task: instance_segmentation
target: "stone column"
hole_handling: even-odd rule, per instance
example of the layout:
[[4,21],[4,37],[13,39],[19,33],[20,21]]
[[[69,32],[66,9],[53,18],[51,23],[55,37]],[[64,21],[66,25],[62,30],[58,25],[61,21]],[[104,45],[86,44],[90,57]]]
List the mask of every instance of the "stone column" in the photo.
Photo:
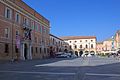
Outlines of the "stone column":
[[32,46],[30,42],[28,49],[28,59],[32,59],[32,54],[31,50]]

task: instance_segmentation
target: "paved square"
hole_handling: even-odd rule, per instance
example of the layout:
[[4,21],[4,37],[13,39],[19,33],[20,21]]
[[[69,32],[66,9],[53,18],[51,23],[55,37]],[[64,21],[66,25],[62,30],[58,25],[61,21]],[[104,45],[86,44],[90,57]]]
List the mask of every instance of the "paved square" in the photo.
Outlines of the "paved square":
[[114,58],[107,58],[93,57],[90,57],[86,58],[60,58],[52,59],[40,60],[36,60],[20,62],[10,63],[0,64],[0,80],[120,80],[120,61]]

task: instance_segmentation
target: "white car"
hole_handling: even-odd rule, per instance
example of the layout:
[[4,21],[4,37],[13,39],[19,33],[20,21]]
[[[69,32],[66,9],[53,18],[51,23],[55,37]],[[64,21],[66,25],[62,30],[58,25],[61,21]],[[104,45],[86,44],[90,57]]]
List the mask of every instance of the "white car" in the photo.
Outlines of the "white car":
[[72,54],[70,53],[63,53],[66,55],[70,57],[71,57]]
[[66,54],[59,54],[61,55],[57,55],[56,58],[68,58],[70,57]]
[[68,53],[61,52],[57,52],[59,53],[56,53],[56,58],[69,58],[70,57]]
[[56,52],[58,53],[54,53],[57,55],[63,54],[63,52]]
[[89,54],[85,53],[84,53],[80,56],[83,57],[85,57]]
[[92,55],[90,54],[88,54],[87,57],[92,57]]
[[74,54],[71,55],[72,58],[76,58],[78,56]]

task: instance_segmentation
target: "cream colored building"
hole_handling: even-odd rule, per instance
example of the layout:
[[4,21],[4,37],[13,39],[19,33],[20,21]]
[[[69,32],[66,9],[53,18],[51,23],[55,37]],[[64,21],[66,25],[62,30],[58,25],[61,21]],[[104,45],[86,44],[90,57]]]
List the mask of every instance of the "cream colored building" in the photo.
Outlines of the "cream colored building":
[[89,54],[89,53],[94,54],[96,54],[96,37],[94,36],[69,36],[67,37],[61,37],[63,40],[69,44],[69,51],[74,53],[78,56],[80,56],[84,53]]

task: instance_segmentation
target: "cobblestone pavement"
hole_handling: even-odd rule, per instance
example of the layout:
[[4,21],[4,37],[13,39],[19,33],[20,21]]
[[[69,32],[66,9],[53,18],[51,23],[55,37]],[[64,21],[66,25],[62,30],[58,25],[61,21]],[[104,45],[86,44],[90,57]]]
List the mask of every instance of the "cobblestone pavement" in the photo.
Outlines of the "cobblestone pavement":
[[11,63],[13,62],[7,63],[0,63],[0,80],[120,80],[120,61],[114,58],[109,58],[93,57],[90,57],[86,58],[63,58],[49,59],[41,60],[23,61],[17,62]]

